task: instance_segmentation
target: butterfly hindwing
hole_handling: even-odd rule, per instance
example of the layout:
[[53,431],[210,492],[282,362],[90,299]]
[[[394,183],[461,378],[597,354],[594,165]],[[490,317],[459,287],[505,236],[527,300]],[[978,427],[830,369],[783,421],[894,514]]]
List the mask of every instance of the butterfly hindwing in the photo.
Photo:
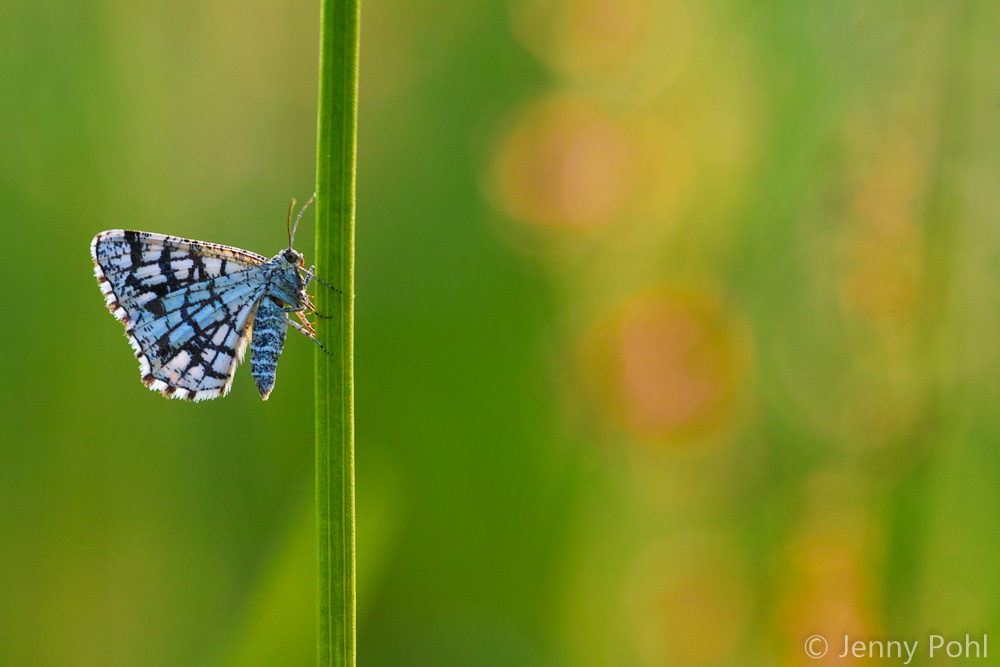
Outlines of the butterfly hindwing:
[[[143,381],[153,389],[167,394],[173,388],[184,397],[199,400],[224,395],[229,392],[237,364],[242,360],[261,292],[260,287],[246,281],[234,284],[225,277],[207,283],[223,283],[217,287],[204,289],[205,283],[198,283],[166,296],[160,301],[163,305],[162,315],[134,327],[131,337],[144,353],[149,365],[148,373],[144,374]],[[214,297],[201,301],[187,299],[189,293],[199,294],[205,292],[213,293]],[[185,397],[182,390],[193,393]]]
[[267,261],[264,257],[237,248],[142,232],[111,230],[94,237],[91,248],[97,278],[109,309],[125,326],[125,332],[139,360],[143,383],[165,395],[197,401],[226,394],[230,389],[236,366],[243,356],[257,307],[266,285],[261,266]]

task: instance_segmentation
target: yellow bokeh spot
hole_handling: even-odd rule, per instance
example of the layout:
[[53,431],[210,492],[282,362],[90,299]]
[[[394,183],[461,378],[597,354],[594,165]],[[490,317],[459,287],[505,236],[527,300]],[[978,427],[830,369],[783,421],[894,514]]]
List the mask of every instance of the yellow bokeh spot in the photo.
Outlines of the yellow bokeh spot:
[[584,348],[585,371],[594,379],[597,391],[615,418],[628,430],[642,439],[657,441],[674,441],[710,434],[729,423],[733,415],[736,388],[748,365],[748,347],[741,328],[716,296],[703,292],[686,292],[662,289],[642,292],[629,299],[619,313],[596,326]]
[[658,235],[671,232],[687,210],[693,189],[693,164],[687,143],[673,125],[651,112],[616,113],[592,98],[553,95],[525,107],[512,121],[499,141],[488,191],[511,218],[552,229],[599,230],[611,224],[644,229],[644,233]]
[[589,228],[603,225],[616,218],[628,202],[634,190],[636,175],[637,149],[626,128],[595,103],[579,99],[557,98],[544,101],[530,108],[522,115],[501,149],[498,166],[498,177],[503,198],[510,214],[519,219],[543,225],[576,228]]

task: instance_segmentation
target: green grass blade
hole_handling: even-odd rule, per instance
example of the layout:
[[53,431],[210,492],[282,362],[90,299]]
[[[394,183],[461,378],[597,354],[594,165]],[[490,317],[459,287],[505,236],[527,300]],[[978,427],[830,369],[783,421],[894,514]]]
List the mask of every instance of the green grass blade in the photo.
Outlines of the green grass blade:
[[354,239],[358,36],[359,0],[322,0],[317,163],[317,273],[342,288],[343,296],[321,286],[317,291],[317,309],[333,318],[319,321],[318,335],[332,354],[316,351],[316,480],[319,577],[317,650],[319,666],[355,666],[354,409],[353,403]]

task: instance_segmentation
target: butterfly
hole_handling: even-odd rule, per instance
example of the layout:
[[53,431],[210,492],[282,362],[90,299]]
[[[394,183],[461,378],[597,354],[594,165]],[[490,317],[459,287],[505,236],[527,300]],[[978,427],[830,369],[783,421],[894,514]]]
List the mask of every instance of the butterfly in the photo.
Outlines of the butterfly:
[[[226,395],[231,387],[237,365],[242,362],[249,341],[252,373],[263,401],[267,400],[274,386],[277,362],[283,348],[288,325],[308,337],[325,351],[306,315],[318,314],[306,290],[312,279],[340,292],[314,275],[314,267],[305,270],[303,256],[292,248],[295,231],[304,211],[315,198],[314,194],[300,211],[292,227],[293,198],[288,215],[288,247],[270,258],[234,247],[158,234],[120,229],[101,232],[92,239],[91,251],[98,283],[109,311],[125,326],[125,334],[138,359],[142,383],[168,397],[199,401]],[[293,312],[300,321],[288,318]]]

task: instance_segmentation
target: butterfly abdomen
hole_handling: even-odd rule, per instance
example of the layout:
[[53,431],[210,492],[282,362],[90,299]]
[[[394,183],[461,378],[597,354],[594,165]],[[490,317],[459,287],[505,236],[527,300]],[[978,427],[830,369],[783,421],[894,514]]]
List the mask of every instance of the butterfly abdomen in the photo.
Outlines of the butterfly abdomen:
[[258,306],[253,325],[251,346],[251,370],[262,399],[266,401],[274,386],[278,359],[282,351],[287,329],[287,317],[281,306],[271,298],[265,295]]

